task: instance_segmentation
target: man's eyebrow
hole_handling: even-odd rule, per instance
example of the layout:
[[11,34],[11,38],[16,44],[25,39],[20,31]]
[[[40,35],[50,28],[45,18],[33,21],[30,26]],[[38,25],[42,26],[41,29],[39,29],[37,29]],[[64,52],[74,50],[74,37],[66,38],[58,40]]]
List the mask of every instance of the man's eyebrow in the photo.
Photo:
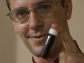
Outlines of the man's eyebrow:
[[13,11],[14,11],[17,10],[15,11],[25,9],[26,10],[28,8],[24,7],[18,7],[12,10]]
[[54,1],[48,0],[41,0],[43,1],[36,2],[35,5],[37,5],[45,3],[52,3]]

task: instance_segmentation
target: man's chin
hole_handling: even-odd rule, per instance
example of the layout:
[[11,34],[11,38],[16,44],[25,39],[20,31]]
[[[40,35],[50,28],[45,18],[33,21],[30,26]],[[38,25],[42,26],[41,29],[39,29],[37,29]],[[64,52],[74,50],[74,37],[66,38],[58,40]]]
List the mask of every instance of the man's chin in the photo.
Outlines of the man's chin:
[[33,55],[37,57],[40,57],[41,51],[37,52],[33,52]]
[[40,57],[41,52],[43,48],[43,44],[42,46],[36,47],[34,47],[31,51],[32,54],[37,57]]

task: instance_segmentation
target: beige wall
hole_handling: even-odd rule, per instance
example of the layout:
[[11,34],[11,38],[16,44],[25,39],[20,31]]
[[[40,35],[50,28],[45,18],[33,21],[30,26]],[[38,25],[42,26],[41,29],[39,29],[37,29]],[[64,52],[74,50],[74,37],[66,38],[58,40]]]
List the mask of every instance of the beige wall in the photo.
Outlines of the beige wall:
[[72,0],[73,4],[73,8],[72,17],[69,21],[68,20],[70,29],[71,34],[76,41],[78,42],[79,46],[84,53],[84,0]]
[[[30,53],[25,46],[19,37],[14,31],[14,30],[11,20],[6,15],[8,12],[8,10],[5,3],[5,0],[0,0],[0,63],[31,63],[31,55]],[[83,47],[84,43],[84,9],[83,5],[84,7],[83,3],[84,5],[84,0],[73,0],[73,11],[72,18],[67,22],[69,22],[69,26],[71,34],[75,40],[77,40],[78,43],[82,51],[84,52],[84,45]]]

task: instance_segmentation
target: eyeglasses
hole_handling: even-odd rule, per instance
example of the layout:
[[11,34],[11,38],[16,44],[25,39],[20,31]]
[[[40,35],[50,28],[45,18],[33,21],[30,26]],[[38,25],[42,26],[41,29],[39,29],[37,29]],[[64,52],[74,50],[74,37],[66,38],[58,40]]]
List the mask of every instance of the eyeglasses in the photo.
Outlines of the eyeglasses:
[[22,8],[13,10],[8,13],[7,16],[9,16],[11,19],[12,20],[16,22],[21,22],[27,20],[25,19],[29,19],[30,12],[33,11],[39,16],[43,18],[48,17],[52,15],[53,15],[53,14],[55,10],[55,6],[63,0],[59,0],[58,2],[53,5],[54,4],[49,3],[45,3],[35,6],[34,9],[29,10]]

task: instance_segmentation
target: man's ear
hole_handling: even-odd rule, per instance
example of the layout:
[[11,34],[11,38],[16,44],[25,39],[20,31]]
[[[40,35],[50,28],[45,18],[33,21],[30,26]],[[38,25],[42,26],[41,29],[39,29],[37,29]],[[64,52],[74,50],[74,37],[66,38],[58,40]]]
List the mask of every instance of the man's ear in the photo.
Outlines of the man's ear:
[[15,22],[13,22],[14,27],[16,34],[17,32],[17,28],[16,30]]
[[72,1],[70,0],[65,0],[65,5],[67,17],[67,21],[68,20],[71,18],[72,10]]

